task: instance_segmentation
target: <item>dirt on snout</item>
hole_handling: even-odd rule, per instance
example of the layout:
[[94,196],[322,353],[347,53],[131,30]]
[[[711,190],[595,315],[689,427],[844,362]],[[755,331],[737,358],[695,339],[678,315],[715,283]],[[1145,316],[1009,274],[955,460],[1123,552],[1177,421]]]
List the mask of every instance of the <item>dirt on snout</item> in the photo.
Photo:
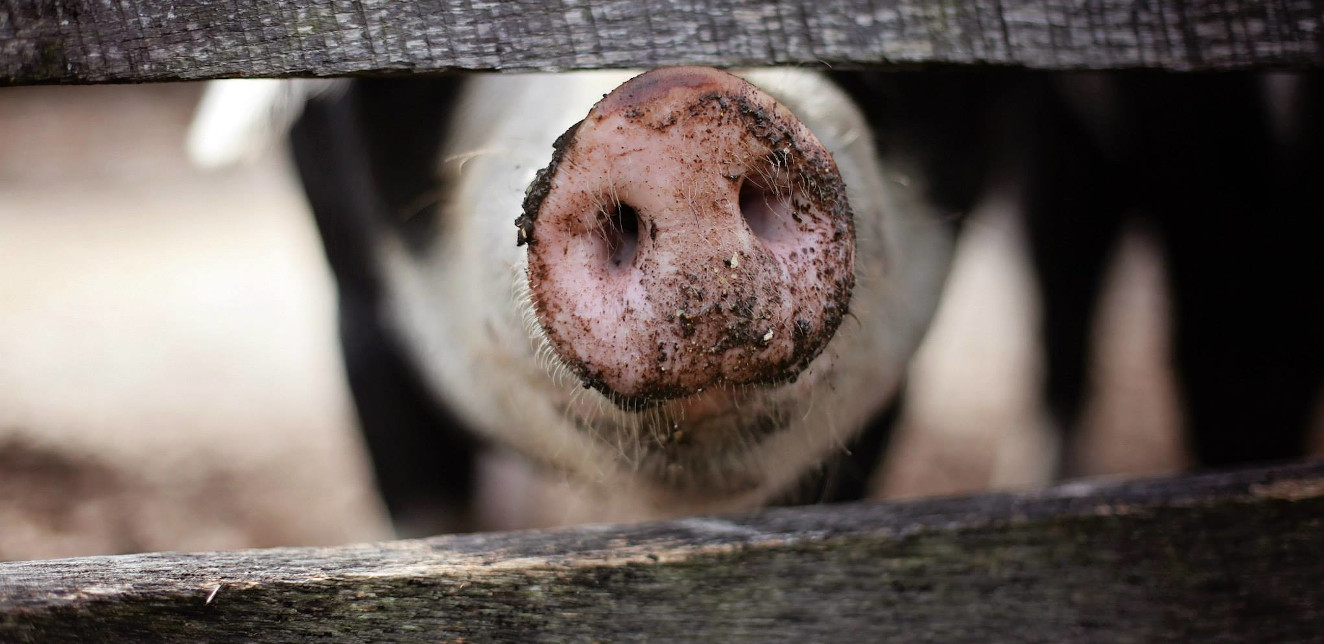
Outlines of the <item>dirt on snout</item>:
[[626,408],[639,408],[722,384],[770,384],[792,380],[822,351],[847,312],[853,283],[854,225],[843,182],[829,153],[790,112],[750,84],[720,71],[680,69],[648,73],[619,87],[557,141],[553,160],[527,191],[523,215],[518,219],[519,241],[529,244],[529,281],[539,319],[558,356],[586,383]]

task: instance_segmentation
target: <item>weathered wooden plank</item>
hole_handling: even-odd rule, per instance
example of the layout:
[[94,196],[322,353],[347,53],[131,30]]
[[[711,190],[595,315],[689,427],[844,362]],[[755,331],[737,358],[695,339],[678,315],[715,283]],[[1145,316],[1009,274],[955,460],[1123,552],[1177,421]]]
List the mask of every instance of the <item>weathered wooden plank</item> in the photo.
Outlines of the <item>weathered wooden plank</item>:
[[231,76],[274,77],[455,70],[559,70],[692,64],[723,66],[759,65],[870,65],[908,63],[994,64],[1056,69],[1146,67],[1182,70],[1321,65],[1324,60],[1324,0],[833,0],[504,0],[492,3],[463,0],[228,0],[0,0],[0,84],[131,82],[201,79]]
[[1078,483],[1039,493],[990,495],[899,503],[779,509],[742,517],[698,518],[635,526],[461,536],[344,547],[107,557],[0,564],[0,641],[265,642],[608,641],[671,641],[1214,642],[1319,642],[1324,628],[1324,463],[1176,479],[1123,483]]

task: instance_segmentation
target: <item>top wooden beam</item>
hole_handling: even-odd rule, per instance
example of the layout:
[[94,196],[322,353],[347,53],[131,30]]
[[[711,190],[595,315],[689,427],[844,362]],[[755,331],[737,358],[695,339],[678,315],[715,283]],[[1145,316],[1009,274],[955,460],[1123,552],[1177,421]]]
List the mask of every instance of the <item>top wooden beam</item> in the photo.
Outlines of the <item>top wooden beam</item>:
[[170,81],[233,77],[285,77],[464,70],[551,71],[692,64],[720,66],[785,65],[871,66],[905,64],[1003,65],[1045,69],[1155,68],[1177,70],[1300,67],[1321,67],[1324,62],[1324,0],[728,0],[220,0],[0,0],[0,85]]

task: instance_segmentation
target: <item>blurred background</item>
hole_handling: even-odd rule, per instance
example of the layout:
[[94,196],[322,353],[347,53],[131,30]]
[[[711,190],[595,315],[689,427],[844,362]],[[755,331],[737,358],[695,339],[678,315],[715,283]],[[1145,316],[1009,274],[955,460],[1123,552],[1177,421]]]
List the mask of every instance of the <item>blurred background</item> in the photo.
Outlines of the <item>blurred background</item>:
[[[357,430],[336,339],[334,291],[314,227],[284,149],[275,149],[249,165],[207,174],[189,167],[182,142],[202,87],[198,85],[0,88],[0,539],[0,560],[133,552],[331,544],[390,537]],[[939,316],[914,365],[908,408],[875,488],[877,497],[906,497],[1037,486],[1048,482],[1054,444],[1037,394],[1040,372],[1036,301],[1015,212],[1014,188],[993,193],[968,223]],[[1179,472],[1187,463],[1168,365],[1163,267],[1142,229],[1132,230],[1114,258],[1095,340],[1098,374],[1085,422],[1086,473],[1133,476]],[[1324,412],[1316,414],[1313,452],[1324,453]]]

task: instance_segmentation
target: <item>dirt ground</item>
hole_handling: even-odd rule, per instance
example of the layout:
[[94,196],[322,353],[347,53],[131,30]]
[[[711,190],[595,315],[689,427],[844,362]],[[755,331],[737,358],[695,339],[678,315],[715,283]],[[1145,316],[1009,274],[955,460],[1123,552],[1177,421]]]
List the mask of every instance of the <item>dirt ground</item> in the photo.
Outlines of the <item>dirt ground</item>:
[[[387,538],[389,533],[356,431],[336,343],[333,292],[316,235],[283,151],[275,151],[252,165],[213,175],[191,170],[182,154],[182,138],[200,88],[194,85],[0,89],[0,505],[0,560],[124,552],[328,544]],[[1016,226],[1005,199],[991,199],[969,224],[939,317],[915,365],[909,406],[878,484],[879,496],[904,497],[1040,485],[1047,481],[1052,436],[1034,394],[1040,371],[1035,325],[1036,310]],[[1164,361],[1166,316],[1160,263],[1142,237],[1134,235],[1119,255],[1099,335],[1100,384],[1088,417],[1089,472],[1137,475],[1177,471],[1185,465],[1171,378]]]
[[0,89],[0,273],[0,527],[0,559],[166,549],[190,550],[361,541],[388,536],[383,512],[372,488],[343,380],[334,329],[334,300],[313,224],[280,156],[219,176],[195,173],[186,163],[181,142],[200,88],[195,85]]

